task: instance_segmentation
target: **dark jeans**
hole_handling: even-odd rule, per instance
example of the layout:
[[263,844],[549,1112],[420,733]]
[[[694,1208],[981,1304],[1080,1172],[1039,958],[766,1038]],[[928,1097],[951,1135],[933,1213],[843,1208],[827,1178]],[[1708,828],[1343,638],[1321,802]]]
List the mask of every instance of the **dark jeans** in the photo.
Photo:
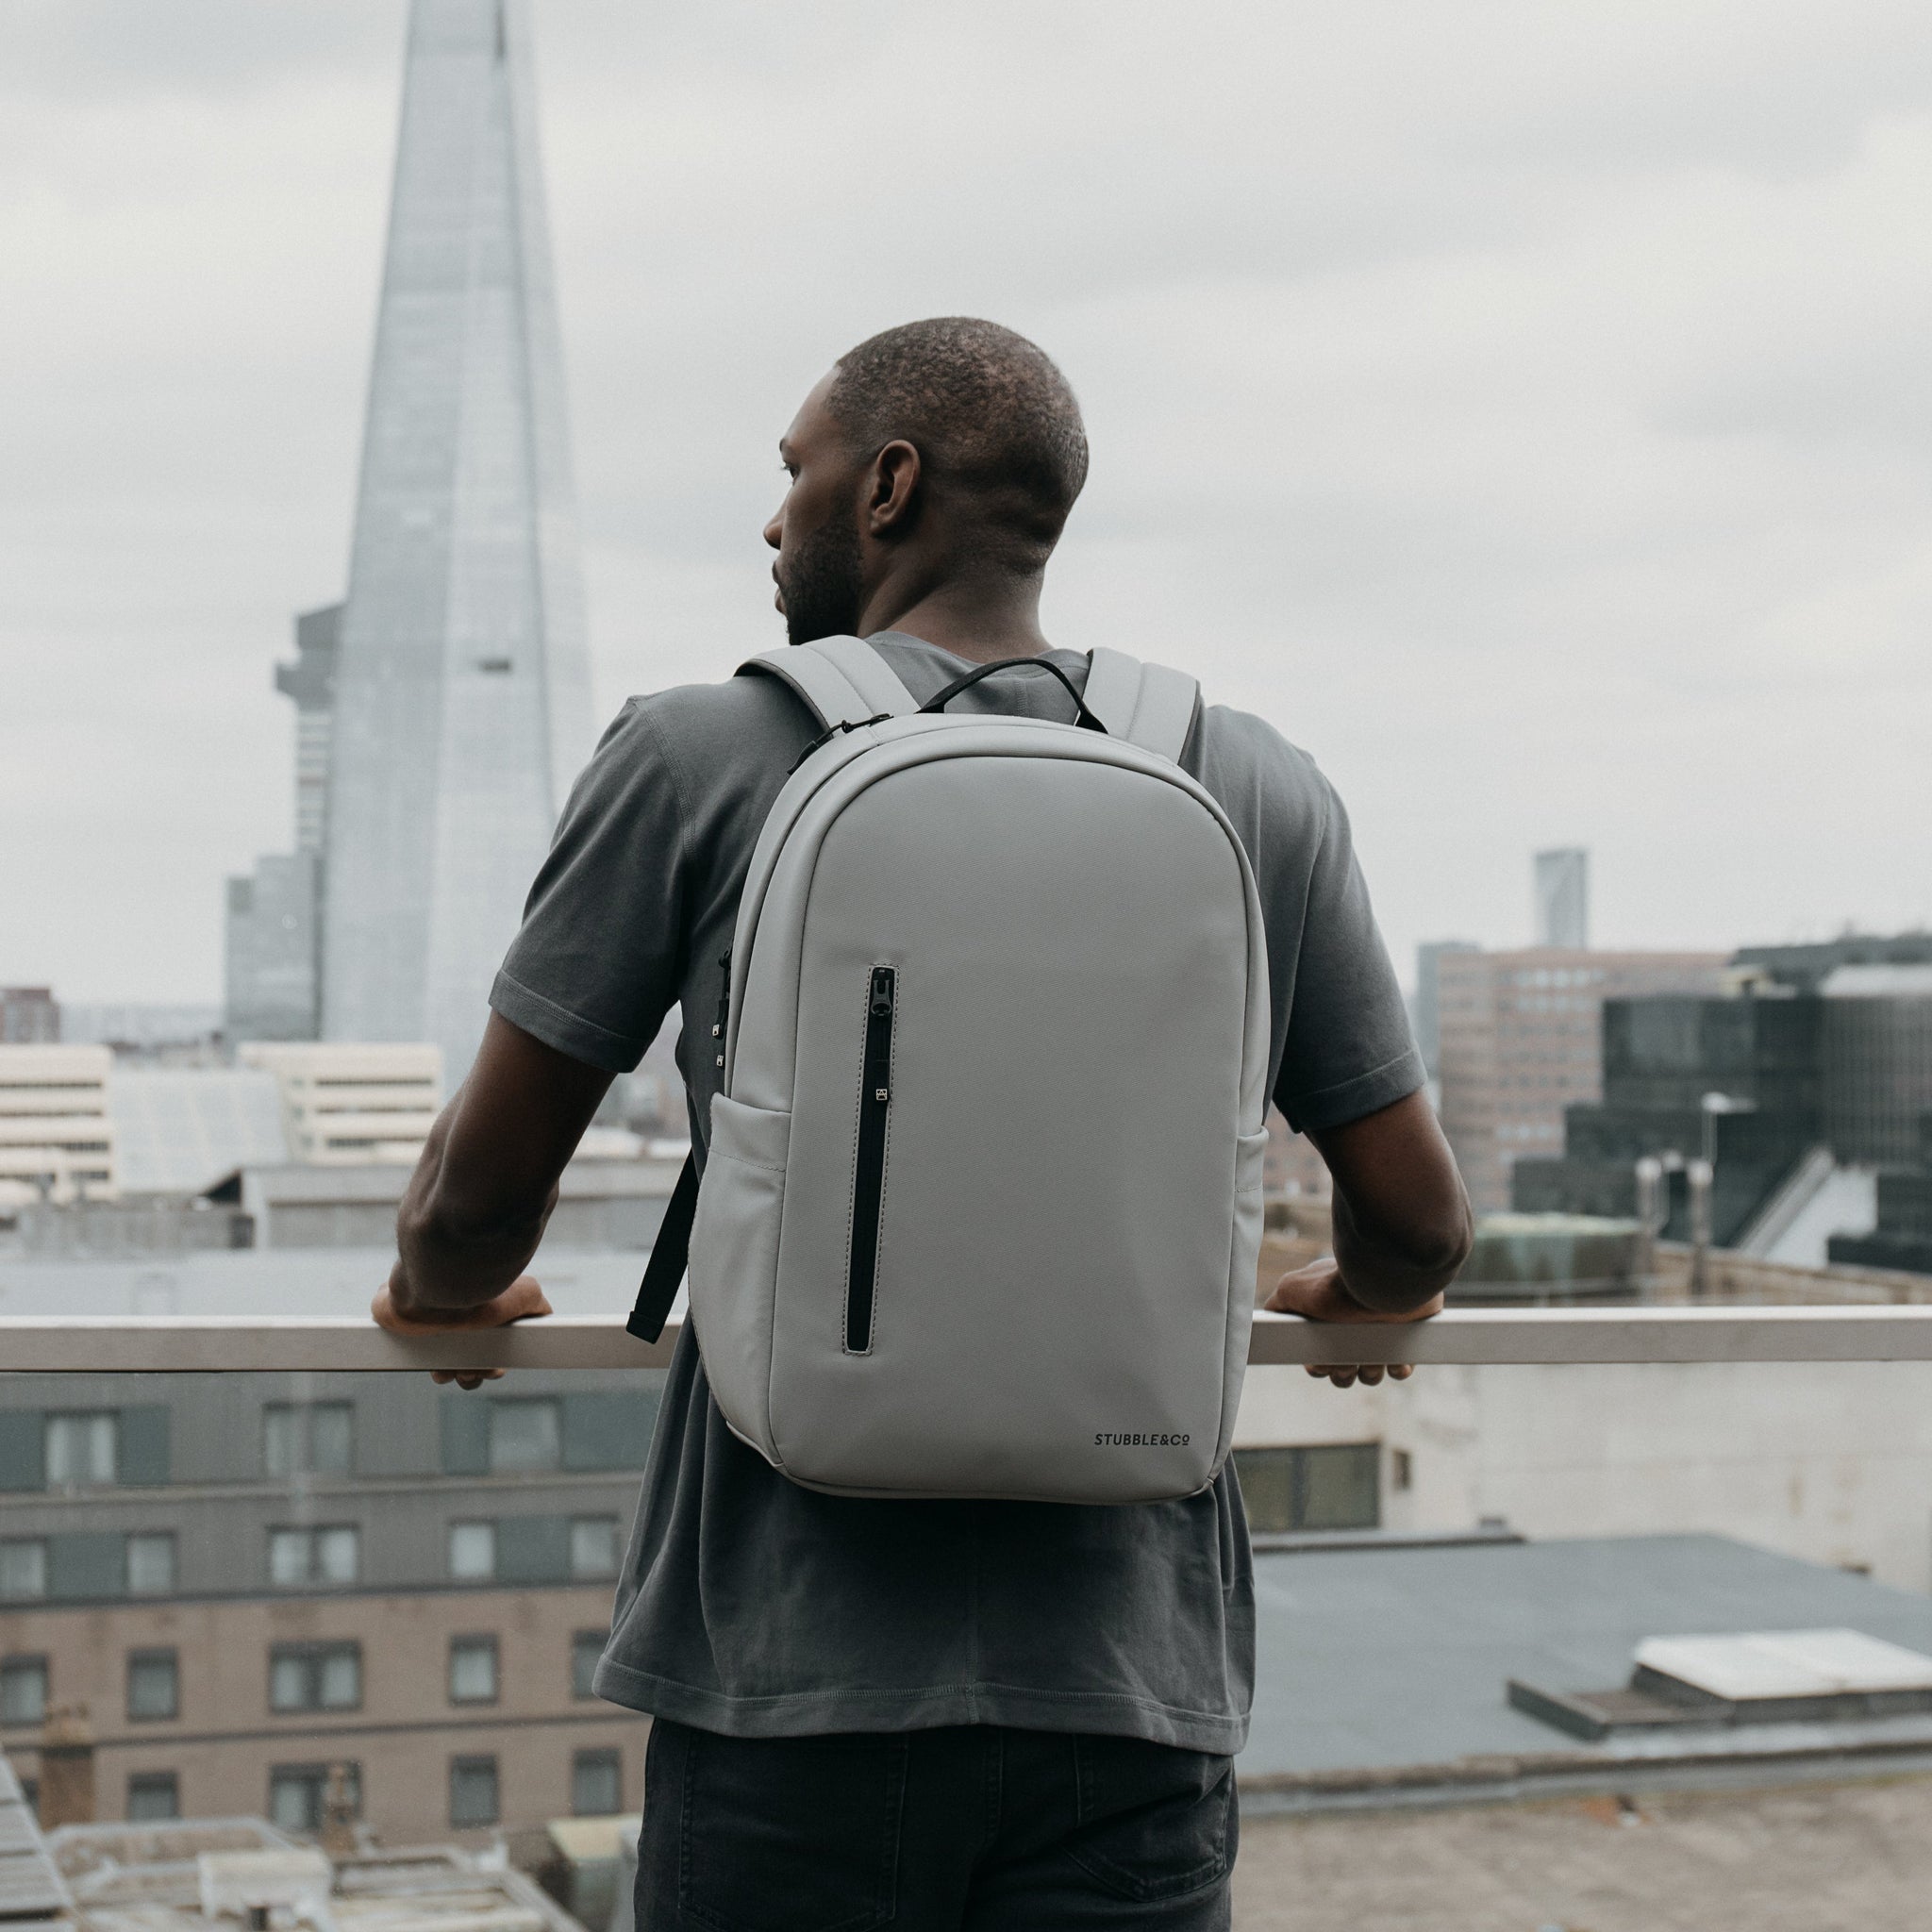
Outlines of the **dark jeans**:
[[1239,1838],[1232,1759],[1124,1738],[1048,1733],[980,1726],[768,1740],[727,1738],[658,1718],[650,1732],[636,1898],[638,1932],[853,1932],[888,1925],[918,1932],[1050,1932],[1122,1925],[1141,1932],[1207,1932],[1229,1926],[1229,1878]]

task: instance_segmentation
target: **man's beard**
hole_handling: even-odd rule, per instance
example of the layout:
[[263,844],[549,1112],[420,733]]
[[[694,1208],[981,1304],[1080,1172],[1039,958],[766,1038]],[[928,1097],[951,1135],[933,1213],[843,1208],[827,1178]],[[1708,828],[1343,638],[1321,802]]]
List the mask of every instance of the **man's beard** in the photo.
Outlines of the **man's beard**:
[[790,644],[797,645],[827,637],[856,633],[861,614],[861,554],[857,525],[832,518],[804,539],[781,572],[779,583]]

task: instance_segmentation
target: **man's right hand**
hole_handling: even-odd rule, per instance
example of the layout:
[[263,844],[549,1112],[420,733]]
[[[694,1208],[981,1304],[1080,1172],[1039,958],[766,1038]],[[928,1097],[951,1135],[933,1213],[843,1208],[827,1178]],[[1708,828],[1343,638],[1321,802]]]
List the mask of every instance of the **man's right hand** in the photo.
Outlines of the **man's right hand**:
[[[1294,1314],[1312,1321],[1361,1324],[1407,1324],[1424,1320],[1441,1311],[1445,1298],[1441,1292],[1410,1312],[1388,1312],[1365,1307],[1348,1293],[1337,1259],[1326,1257],[1284,1275],[1262,1306],[1271,1312]],[[1386,1373],[1393,1380],[1405,1380],[1414,1373],[1412,1364],[1307,1364],[1307,1373],[1313,1377],[1330,1379],[1337,1388],[1350,1388],[1358,1378],[1366,1387],[1381,1383]]]

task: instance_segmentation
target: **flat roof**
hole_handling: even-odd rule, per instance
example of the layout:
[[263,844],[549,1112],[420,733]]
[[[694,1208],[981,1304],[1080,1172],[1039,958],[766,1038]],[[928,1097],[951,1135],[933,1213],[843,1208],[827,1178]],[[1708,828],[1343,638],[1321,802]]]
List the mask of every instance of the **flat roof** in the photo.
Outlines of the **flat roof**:
[[1540,1757],[1555,1753],[1616,1766],[1618,1752],[1569,1739],[1505,1701],[1510,1677],[1558,1690],[1595,1690],[1626,1683],[1640,1643],[1674,1634],[1851,1630],[1919,1652],[1932,1652],[1932,1599],[1710,1534],[1647,1537],[1301,1551],[1256,1555],[1257,1675],[1251,1739],[1238,1764],[1242,1780],[1465,1764],[1469,1759]]

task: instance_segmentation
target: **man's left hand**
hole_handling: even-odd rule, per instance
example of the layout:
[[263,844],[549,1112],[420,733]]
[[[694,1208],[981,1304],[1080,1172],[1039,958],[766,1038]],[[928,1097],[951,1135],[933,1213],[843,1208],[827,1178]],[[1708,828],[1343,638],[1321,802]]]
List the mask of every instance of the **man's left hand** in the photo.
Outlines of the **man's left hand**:
[[[1262,1306],[1270,1311],[1295,1314],[1312,1321],[1357,1324],[1407,1324],[1427,1319],[1442,1310],[1445,1297],[1439,1293],[1411,1312],[1388,1312],[1368,1307],[1349,1294],[1335,1257],[1324,1257],[1284,1275]],[[1308,1375],[1330,1379],[1337,1388],[1348,1388],[1358,1379],[1365,1386],[1377,1385],[1386,1375],[1394,1380],[1407,1379],[1413,1373],[1413,1364],[1310,1364],[1306,1365]]]
[[[398,1306],[392,1281],[385,1283],[372,1303],[371,1314],[378,1325],[394,1334],[414,1337],[499,1327],[522,1320],[545,1316],[555,1312],[535,1277],[521,1275],[491,1300],[462,1309],[438,1309]],[[432,1372],[432,1380],[439,1384],[456,1383],[464,1390],[474,1390],[484,1381],[502,1377],[503,1369]]]

